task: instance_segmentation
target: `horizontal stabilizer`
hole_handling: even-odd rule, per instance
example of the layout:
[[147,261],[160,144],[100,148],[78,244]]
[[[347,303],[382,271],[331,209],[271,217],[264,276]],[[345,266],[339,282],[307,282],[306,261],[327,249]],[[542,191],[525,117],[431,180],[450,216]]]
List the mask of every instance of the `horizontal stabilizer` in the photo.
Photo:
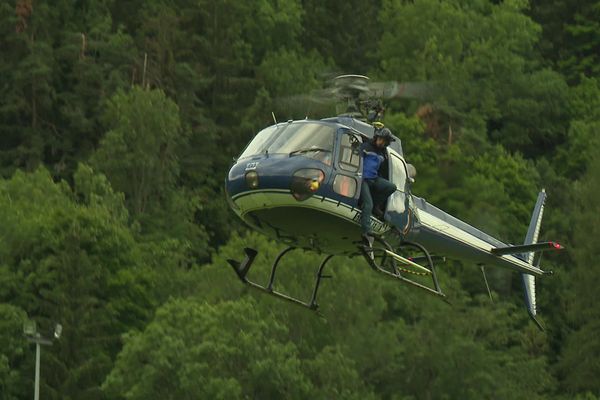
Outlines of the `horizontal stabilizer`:
[[541,243],[536,243],[503,247],[495,248],[491,249],[492,254],[499,256],[509,254],[517,254],[521,255],[522,253],[537,252],[552,250],[559,250],[563,249],[563,246],[556,242],[539,242]]

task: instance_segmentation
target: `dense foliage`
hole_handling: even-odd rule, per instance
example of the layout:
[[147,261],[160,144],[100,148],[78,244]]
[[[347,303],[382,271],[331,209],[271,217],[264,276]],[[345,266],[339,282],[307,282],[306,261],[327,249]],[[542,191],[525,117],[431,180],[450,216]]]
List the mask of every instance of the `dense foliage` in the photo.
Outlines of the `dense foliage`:
[[[600,278],[600,185],[600,1],[390,0],[366,1],[262,0],[248,2],[229,0],[107,0],[63,1],[11,0],[0,2],[0,400],[26,399],[32,397],[35,353],[22,334],[22,322],[33,318],[44,333],[60,321],[65,328],[61,339],[42,351],[42,398],[53,399],[185,399],[216,398],[467,399],[600,398],[600,318],[595,281]],[[496,302],[490,304],[477,268],[454,261],[441,267],[442,283],[452,302],[451,306],[372,274],[361,259],[333,259],[331,270],[335,278],[322,284],[322,317],[244,290],[224,260],[241,257],[241,248],[250,244],[261,252],[252,276],[265,279],[269,262],[282,247],[244,228],[227,208],[222,186],[229,164],[258,130],[269,124],[274,109],[281,120],[298,115],[282,106],[287,98],[320,86],[325,77],[337,73],[365,73],[376,79],[436,82],[435,101],[397,100],[389,105],[385,122],[402,140],[407,159],[420,171],[413,191],[449,212],[510,242],[522,242],[538,188],[545,187],[549,195],[541,236],[563,241],[569,251],[544,258],[544,267],[556,275],[541,280],[538,296],[540,312],[548,329],[541,333],[526,316],[516,275],[490,270],[489,277]],[[306,296],[319,256],[299,251],[282,264],[282,288]],[[308,110],[315,119],[324,111]]]

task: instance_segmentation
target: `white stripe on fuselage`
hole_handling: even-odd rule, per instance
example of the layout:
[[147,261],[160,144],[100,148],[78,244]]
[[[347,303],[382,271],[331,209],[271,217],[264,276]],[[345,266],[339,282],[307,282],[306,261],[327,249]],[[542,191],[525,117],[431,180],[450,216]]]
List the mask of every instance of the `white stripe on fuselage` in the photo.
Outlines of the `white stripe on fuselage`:
[[[493,247],[487,242],[463,230],[458,228],[423,210],[419,209],[418,213],[419,219],[422,225],[441,234],[449,237],[490,254]],[[529,272],[538,275],[542,274],[541,270],[511,255],[504,255],[502,256],[494,256],[497,257],[502,258],[514,265],[524,272]]]

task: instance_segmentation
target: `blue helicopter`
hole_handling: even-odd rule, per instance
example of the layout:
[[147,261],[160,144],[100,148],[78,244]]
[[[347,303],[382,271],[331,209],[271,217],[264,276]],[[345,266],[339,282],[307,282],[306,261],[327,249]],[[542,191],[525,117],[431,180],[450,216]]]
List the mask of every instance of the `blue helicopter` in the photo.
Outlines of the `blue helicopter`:
[[[240,280],[245,284],[274,296],[314,310],[318,310],[317,295],[326,264],[334,256],[362,256],[373,270],[441,298],[445,298],[438,281],[435,264],[447,257],[471,262],[480,266],[490,298],[484,266],[507,268],[521,274],[528,313],[541,329],[541,324],[537,321],[535,278],[552,272],[541,270],[539,263],[541,256],[534,264],[534,253],[564,248],[556,242],[537,242],[547,193],[543,190],[539,193],[524,242],[520,245],[507,244],[443,211],[410,192],[417,170],[406,162],[399,137],[387,147],[388,158],[380,173],[398,188],[388,199],[383,216],[370,218],[376,240],[372,248],[366,248],[360,240],[362,161],[359,149],[361,143],[372,139],[383,109],[380,99],[373,99],[374,86],[369,86],[369,78],[359,75],[343,75],[334,79],[336,95],[348,103],[347,112],[338,116],[319,120],[292,120],[273,124],[259,132],[236,159],[226,178],[226,193],[229,206],[248,226],[288,246],[275,258],[267,285],[262,285],[249,280],[247,276],[258,251],[246,247],[244,261],[228,260]],[[325,256],[317,270],[313,291],[309,300],[305,301],[274,290],[274,284],[278,265],[283,257],[294,249],[312,250]],[[395,84],[381,96],[393,97],[406,92],[407,86]]]

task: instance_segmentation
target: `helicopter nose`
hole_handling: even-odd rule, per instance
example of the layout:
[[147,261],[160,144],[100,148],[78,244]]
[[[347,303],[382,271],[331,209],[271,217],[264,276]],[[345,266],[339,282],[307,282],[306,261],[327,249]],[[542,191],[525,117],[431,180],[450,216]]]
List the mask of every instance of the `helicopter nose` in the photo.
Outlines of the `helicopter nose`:
[[331,171],[329,166],[319,162],[301,157],[290,157],[286,155],[270,155],[262,158],[239,162],[230,169],[226,182],[227,195],[233,198],[258,193],[276,192],[282,194],[286,193],[298,201],[303,201],[325,188],[325,182]]

